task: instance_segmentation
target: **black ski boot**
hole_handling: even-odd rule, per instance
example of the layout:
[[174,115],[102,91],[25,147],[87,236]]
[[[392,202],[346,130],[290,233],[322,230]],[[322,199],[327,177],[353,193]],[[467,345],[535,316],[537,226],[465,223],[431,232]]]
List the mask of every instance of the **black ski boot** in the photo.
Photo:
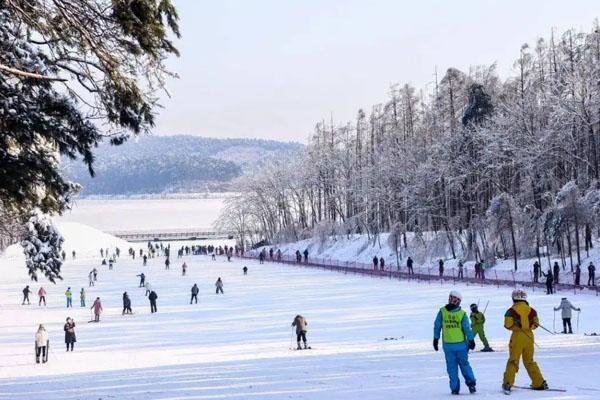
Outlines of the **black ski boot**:
[[469,391],[471,394],[476,393],[476,385],[474,384],[472,384],[468,386]]
[[505,394],[510,394],[511,390],[511,386],[508,384],[504,383],[503,385],[502,383],[502,389]]
[[541,385],[537,386],[538,387],[531,386],[531,389],[534,390],[545,390],[549,389],[547,382],[544,380]]
[[297,350],[301,350],[302,348],[300,344],[300,342],[298,342],[297,346]]

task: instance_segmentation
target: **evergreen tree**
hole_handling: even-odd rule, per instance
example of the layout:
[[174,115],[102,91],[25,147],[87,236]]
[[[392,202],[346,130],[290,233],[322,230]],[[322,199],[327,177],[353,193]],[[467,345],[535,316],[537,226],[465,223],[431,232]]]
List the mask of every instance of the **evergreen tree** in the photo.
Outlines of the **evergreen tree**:
[[50,218],[44,215],[38,210],[33,210],[26,226],[27,231],[21,244],[24,250],[28,272],[32,280],[38,281],[38,272],[44,274],[50,282],[55,283],[56,278],[62,280],[61,271],[62,261],[60,255],[61,247],[64,239],[53,224]]

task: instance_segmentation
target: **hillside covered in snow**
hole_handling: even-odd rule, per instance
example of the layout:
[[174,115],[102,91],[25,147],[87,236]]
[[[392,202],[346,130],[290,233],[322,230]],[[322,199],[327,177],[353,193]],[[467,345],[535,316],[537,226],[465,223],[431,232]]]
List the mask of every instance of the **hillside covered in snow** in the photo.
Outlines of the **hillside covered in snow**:
[[96,177],[92,178],[82,162],[63,159],[62,166],[67,176],[72,180],[82,185],[82,195],[115,195],[204,191],[225,191],[230,190],[231,181],[245,172],[255,170],[271,159],[291,157],[304,149],[301,144],[255,139],[220,139],[183,135],[175,136],[144,136],[117,146],[103,144],[98,148],[94,165]]

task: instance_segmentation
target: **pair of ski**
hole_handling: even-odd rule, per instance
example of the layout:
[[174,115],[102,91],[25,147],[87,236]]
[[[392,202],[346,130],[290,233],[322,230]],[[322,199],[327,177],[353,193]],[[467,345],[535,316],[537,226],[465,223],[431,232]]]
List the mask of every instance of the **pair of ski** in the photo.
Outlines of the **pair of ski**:
[[[511,390],[504,390],[503,388],[503,393],[510,396],[512,388],[513,389],[519,389],[534,390],[533,388],[524,386],[519,386],[515,385],[511,387]],[[556,392],[566,392],[566,389],[552,388],[547,388],[549,389],[541,390],[539,391],[543,392],[547,391]]]

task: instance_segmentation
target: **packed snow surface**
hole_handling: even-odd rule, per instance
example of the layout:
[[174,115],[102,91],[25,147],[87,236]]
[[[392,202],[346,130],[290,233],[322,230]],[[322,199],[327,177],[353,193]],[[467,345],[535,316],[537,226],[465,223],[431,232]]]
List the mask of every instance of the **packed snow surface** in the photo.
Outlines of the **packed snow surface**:
[[[125,248],[113,271],[100,265],[99,232],[88,231],[87,239],[80,235],[84,227],[63,230],[67,244],[77,243],[79,256],[74,261],[69,253],[64,269],[64,280],[56,284],[30,282],[20,258],[0,257],[0,399],[345,399],[442,399],[450,397],[443,353],[432,351],[432,324],[437,311],[444,304],[451,289],[461,290],[465,309],[472,301],[486,307],[486,332],[496,353],[472,352],[470,359],[477,378],[478,398],[506,399],[499,389],[506,361],[509,332],[502,327],[504,311],[510,306],[510,288],[441,285],[373,278],[273,263],[259,264],[255,261],[193,256],[172,259],[171,270],[164,270],[164,257],[149,260],[145,268],[139,258],[127,258]],[[597,379],[600,351],[600,337],[583,336],[583,332],[600,332],[600,321],[597,317],[599,297],[566,293],[547,296],[539,292],[530,293],[530,304],[539,311],[541,323],[552,331],[554,311],[562,296],[568,296],[582,310],[576,335],[552,335],[539,329],[536,333],[536,358],[550,387],[567,388],[567,393],[515,390],[511,396],[518,399],[599,399],[600,385]],[[48,364],[34,364],[33,339],[39,323],[45,323],[50,335],[50,354]],[[290,324],[298,312],[307,318],[310,350],[289,350],[295,342]],[[158,313],[152,314],[136,275],[143,271],[158,295]],[[68,315],[75,319],[77,339],[74,352],[65,352],[63,325]],[[100,296],[105,310],[99,323],[89,323],[91,302]],[[121,316],[123,291],[130,293],[134,315]],[[41,284],[48,290],[48,307],[38,307],[35,293]],[[190,288],[195,282],[200,286],[199,304],[189,305]],[[30,283],[32,305],[21,306],[21,289]],[[88,271],[95,266],[100,271],[96,286],[88,288]],[[64,292],[68,286],[73,290],[75,308],[66,309]],[[225,295],[216,295],[214,284],[218,276],[223,278]],[[87,307],[79,307],[79,288],[87,289]],[[516,384],[529,385],[527,374],[522,366]],[[185,260],[189,266],[187,275],[182,277],[180,265]],[[247,277],[242,274],[244,264],[250,268]],[[561,317],[556,313],[556,330]],[[577,312],[573,324],[577,328]]]

